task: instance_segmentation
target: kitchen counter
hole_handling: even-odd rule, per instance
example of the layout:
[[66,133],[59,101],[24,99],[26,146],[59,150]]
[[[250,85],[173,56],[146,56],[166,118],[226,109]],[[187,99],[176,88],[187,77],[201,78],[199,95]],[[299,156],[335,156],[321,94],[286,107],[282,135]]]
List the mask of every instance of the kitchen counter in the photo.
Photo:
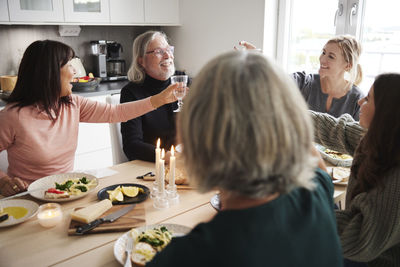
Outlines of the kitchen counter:
[[[127,84],[130,82],[126,79],[125,81],[107,82],[100,83],[98,87],[94,90],[88,91],[73,91],[73,94],[82,95],[80,96],[86,97],[90,97],[106,95],[116,94],[120,93],[121,89]],[[6,102],[0,99],[0,109],[6,105]]]

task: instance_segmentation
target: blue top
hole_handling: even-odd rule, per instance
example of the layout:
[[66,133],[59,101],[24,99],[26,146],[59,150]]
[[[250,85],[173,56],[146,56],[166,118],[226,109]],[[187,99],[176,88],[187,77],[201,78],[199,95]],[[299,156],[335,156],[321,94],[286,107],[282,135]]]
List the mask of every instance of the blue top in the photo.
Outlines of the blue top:
[[365,96],[357,86],[353,85],[350,91],[344,96],[338,99],[334,97],[329,111],[326,110],[326,102],[329,95],[322,92],[319,74],[307,74],[304,72],[297,72],[292,74],[292,75],[307,103],[310,109],[314,111],[319,112],[327,113],[335,117],[339,117],[346,113],[350,114],[354,119],[354,120],[359,121],[359,117],[360,107],[357,102],[360,99]]
[[341,267],[343,262],[341,247],[339,240],[333,206],[333,185],[330,177],[318,168],[315,179],[316,187],[313,191],[302,188],[293,189],[290,193],[282,195],[273,201],[254,207],[245,209],[220,211],[210,222],[197,225],[187,236],[173,238],[169,245],[145,266],[228,266],[232,267],[239,266],[274,266]]

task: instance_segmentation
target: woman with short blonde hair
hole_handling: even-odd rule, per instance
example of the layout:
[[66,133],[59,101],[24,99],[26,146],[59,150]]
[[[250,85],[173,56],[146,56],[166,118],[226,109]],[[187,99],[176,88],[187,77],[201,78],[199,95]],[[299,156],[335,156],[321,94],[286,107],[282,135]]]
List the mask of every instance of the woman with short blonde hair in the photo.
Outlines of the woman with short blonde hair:
[[256,52],[237,52],[233,51],[219,56],[209,62],[196,77],[187,97],[183,110],[179,116],[178,131],[184,148],[182,153],[189,177],[201,193],[219,189],[221,209],[210,222],[197,225],[188,235],[176,238],[150,262],[145,266],[305,266],[309,267],[330,266],[342,266],[341,248],[337,234],[332,200],[333,186],[329,176],[319,169],[315,171],[316,161],[311,152],[313,133],[306,105],[294,83],[261,54]]

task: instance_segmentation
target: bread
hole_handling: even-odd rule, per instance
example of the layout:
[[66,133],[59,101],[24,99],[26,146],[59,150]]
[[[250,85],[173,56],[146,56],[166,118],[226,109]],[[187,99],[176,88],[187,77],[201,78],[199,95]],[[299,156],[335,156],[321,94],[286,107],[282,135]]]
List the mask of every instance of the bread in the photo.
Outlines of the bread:
[[333,179],[342,180],[344,182],[348,181],[350,174],[350,170],[349,168],[341,167],[334,167],[332,173]]
[[147,262],[151,261],[157,252],[150,244],[143,242],[138,242],[135,246],[132,252],[131,258],[133,263],[137,265],[138,266],[145,266]]
[[[175,168],[175,184],[177,185],[188,184],[187,174],[184,168]],[[169,184],[170,173],[169,168],[166,168],[165,179],[167,184],[168,182]]]
[[[59,190],[53,190],[53,192],[50,188],[49,190],[45,191],[44,196],[44,198],[49,199],[58,199],[69,198],[70,196],[68,192]],[[56,191],[57,191],[57,193],[53,193]]]

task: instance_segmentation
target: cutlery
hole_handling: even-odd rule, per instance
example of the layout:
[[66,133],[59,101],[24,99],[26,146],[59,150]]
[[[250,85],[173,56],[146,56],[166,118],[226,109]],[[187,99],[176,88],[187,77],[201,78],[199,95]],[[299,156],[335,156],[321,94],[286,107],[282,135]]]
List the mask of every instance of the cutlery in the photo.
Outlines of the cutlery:
[[126,242],[125,250],[127,255],[124,267],[130,267],[132,266],[131,261],[131,253],[133,249],[133,239],[129,236],[128,235]]
[[93,229],[101,224],[105,222],[112,222],[124,215],[134,208],[136,204],[132,204],[108,215],[104,217],[97,219],[94,221],[90,223],[77,227],[76,233],[82,235]]
[[154,179],[155,174],[151,172],[149,172],[143,175],[135,177],[138,179],[149,180],[154,180],[155,178]]
[[17,197],[23,196],[29,194],[33,192],[40,191],[44,191],[47,189],[43,188],[38,188],[31,190],[22,192],[8,197],[0,199],[0,201],[2,201],[10,199]]

